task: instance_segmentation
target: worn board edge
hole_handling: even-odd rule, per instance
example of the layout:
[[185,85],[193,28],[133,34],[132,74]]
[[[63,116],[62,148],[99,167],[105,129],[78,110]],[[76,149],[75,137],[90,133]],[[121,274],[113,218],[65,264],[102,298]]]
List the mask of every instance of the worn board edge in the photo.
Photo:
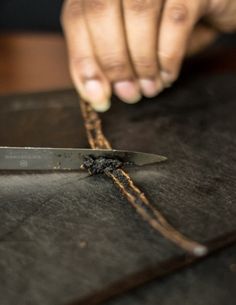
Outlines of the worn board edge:
[[107,301],[122,295],[147,283],[170,275],[189,266],[200,262],[230,246],[236,243],[236,230],[219,237],[206,243],[209,249],[208,255],[201,257],[195,257],[188,254],[178,256],[155,266],[150,266],[150,267],[139,272],[131,275],[103,289],[92,294],[81,300],[65,304],[66,305],[100,305]]

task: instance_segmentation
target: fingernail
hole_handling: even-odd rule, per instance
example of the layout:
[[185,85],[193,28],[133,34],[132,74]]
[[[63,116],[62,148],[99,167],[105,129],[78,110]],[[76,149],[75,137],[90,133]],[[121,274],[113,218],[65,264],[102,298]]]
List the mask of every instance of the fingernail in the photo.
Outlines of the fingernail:
[[96,104],[100,103],[104,103],[105,97],[105,95],[101,82],[97,80],[89,80],[85,82],[84,85],[85,94],[91,103],[95,103]]
[[168,88],[166,87],[171,87],[171,86],[174,81],[173,75],[172,75],[168,72],[164,71],[160,71],[160,76],[163,82],[165,87]]
[[108,110],[110,108],[111,104],[110,100],[105,100],[105,101],[97,103],[91,103],[92,106],[94,110],[96,110],[98,112],[104,112]]
[[125,102],[130,103],[136,103],[141,99],[141,95],[136,84],[134,82],[130,81],[119,81],[114,84],[114,90],[118,97]]
[[140,79],[139,82],[141,89],[142,92],[144,96],[149,97],[153,97],[157,95],[162,89],[161,85],[155,80],[149,79]]

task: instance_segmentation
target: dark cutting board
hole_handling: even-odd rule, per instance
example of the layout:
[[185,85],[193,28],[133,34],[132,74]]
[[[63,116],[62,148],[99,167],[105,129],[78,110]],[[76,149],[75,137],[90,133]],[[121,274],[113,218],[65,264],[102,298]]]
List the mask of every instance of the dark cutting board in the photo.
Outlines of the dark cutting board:
[[234,245],[209,257],[203,261],[170,275],[167,277],[153,281],[144,285],[110,301],[103,303],[103,305],[157,305],[155,304],[167,305],[234,305],[236,298],[236,245]]
[[[86,173],[52,173],[24,175],[8,174],[0,175],[0,288],[1,304],[6,305],[14,304],[31,305],[97,304],[101,300],[155,277],[163,275],[192,262],[191,258],[180,249],[162,237],[145,223],[140,218],[124,199],[108,178],[100,176],[89,177]],[[114,148],[127,149],[162,154],[168,157],[168,161],[157,166],[150,166],[129,170],[133,179],[174,226],[191,238],[210,245],[211,250],[224,247],[236,241],[235,169],[236,93],[235,84],[236,74],[203,77],[198,77],[180,82],[173,88],[153,100],[144,100],[133,107],[114,100],[111,111],[103,115],[104,129]],[[82,123],[76,94],[71,91],[8,97],[0,98],[0,145],[24,146],[85,147],[87,143]]]

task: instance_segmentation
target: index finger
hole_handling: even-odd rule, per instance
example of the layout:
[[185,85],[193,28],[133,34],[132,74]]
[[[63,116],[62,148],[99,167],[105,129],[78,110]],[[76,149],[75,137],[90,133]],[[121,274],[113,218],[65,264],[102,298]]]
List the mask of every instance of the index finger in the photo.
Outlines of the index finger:
[[96,59],[95,56],[86,25],[84,17],[83,1],[73,0],[69,0],[64,3],[62,18],[62,25],[67,42],[67,46],[69,55],[69,63],[71,75],[74,83],[81,96],[92,104],[93,108],[98,111],[106,111],[110,106],[110,99],[111,91],[110,84],[103,72]]

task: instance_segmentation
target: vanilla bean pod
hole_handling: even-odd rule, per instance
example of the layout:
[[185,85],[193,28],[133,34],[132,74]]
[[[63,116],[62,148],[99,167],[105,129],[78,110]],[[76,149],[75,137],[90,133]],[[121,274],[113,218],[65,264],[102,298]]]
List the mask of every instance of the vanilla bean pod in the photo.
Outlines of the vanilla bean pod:
[[[150,226],[156,230],[166,238],[185,250],[197,256],[201,256],[207,254],[207,248],[204,246],[188,238],[171,226],[161,213],[152,205],[145,195],[134,183],[129,175],[121,168],[121,164],[117,165],[117,163],[110,160],[99,160],[100,163],[103,163],[103,167],[99,166],[99,173],[103,173],[110,177],[125,197],[130,204],[134,207],[136,211],[144,220],[148,222]],[[80,98],[80,104],[89,143],[92,149],[111,149],[111,145],[104,135],[102,129],[101,121],[98,115],[87,102]],[[92,160],[86,160],[84,166],[91,174],[98,172],[97,169],[92,167],[97,163]],[[109,167],[105,165],[109,163]],[[113,164],[115,164],[113,168]]]
[[103,134],[101,125],[101,121],[98,115],[87,102],[81,99],[80,100],[80,105],[82,113],[87,134],[88,141],[92,149],[111,149],[111,146],[109,142]]

